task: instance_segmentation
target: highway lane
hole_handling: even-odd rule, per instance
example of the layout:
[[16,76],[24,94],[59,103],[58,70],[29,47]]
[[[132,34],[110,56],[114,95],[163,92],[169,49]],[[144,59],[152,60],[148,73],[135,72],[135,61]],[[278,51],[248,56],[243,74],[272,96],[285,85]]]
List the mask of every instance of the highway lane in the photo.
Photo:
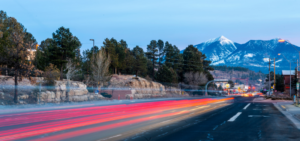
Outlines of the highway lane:
[[[274,107],[272,103],[262,103],[252,102],[252,98],[245,98],[239,97],[235,99],[235,103],[224,109],[215,110],[214,112],[210,114],[218,113],[208,118],[209,114],[206,117],[208,117],[204,121],[173,132],[167,131],[163,131],[169,133],[162,136],[156,134],[148,135],[153,137],[152,140],[164,141],[168,140],[181,141],[222,141],[226,140],[235,141],[251,141],[256,140],[279,141],[300,141],[300,131],[282,114]],[[206,118],[202,116],[199,116],[189,121],[191,123],[195,120],[200,120]]]
[[154,129],[168,125],[172,125],[186,119],[212,111],[219,108],[225,107],[232,104],[232,98],[221,97],[223,98],[209,98],[197,99],[193,98],[172,100],[167,100],[122,104],[99,106],[91,106],[79,108],[77,107],[69,107],[65,109],[52,110],[50,109],[45,110],[37,109],[37,111],[8,113],[0,115],[0,140],[80,140],[120,140],[130,138],[139,134],[145,133]]

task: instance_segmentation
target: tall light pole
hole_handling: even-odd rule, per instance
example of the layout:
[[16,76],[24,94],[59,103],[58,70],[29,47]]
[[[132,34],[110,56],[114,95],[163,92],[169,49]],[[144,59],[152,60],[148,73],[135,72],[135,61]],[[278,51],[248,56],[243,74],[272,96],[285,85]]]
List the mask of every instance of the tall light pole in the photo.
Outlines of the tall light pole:
[[93,51],[93,55],[94,53],[94,39],[90,39],[90,41],[93,41],[93,49],[92,47]]
[[[290,43],[295,50],[299,53],[299,59],[300,61],[300,51],[292,44],[287,40],[281,39],[277,41],[281,43],[287,42]],[[299,66],[300,66],[300,65],[299,64]],[[300,63],[300,62],[299,62],[299,63]]]
[[[299,55],[299,63],[298,61],[299,65],[298,64],[296,65],[300,67],[300,51],[292,44],[287,40],[281,39],[277,41],[281,43],[287,42],[290,43],[295,50],[298,51]],[[296,94],[297,104],[299,103],[299,97],[298,99],[299,95],[299,90]],[[297,67],[297,72],[294,73],[297,73],[297,78],[298,76],[298,69]]]
[[[291,96],[291,62],[282,54],[282,55],[290,64],[290,98]],[[278,55],[280,56],[281,54],[279,53]]]
[[[94,39],[90,39],[90,41],[93,41],[93,45],[92,50],[93,50],[92,59],[91,61],[93,61],[94,55]],[[93,88],[93,83],[92,85],[92,90]]]
[[[271,59],[269,58],[265,58],[263,59],[268,59],[269,61],[269,80],[268,78],[269,84],[269,88],[268,95],[271,95],[271,86],[270,82],[271,80],[270,71]],[[274,67],[275,67],[275,66],[274,65]]]

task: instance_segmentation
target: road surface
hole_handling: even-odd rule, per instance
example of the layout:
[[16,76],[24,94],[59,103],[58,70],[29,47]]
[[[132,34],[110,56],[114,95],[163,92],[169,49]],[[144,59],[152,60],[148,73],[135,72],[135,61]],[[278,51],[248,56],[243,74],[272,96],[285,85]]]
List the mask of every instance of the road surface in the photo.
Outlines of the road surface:
[[300,133],[289,120],[284,117],[272,104],[264,103],[252,103],[253,98],[235,97],[236,98],[222,97],[217,98],[189,98],[171,99],[138,101],[128,101],[117,104],[103,105],[87,105],[80,107],[74,105],[70,107],[50,108],[37,108],[33,110],[15,111],[0,114],[0,140],[34,140],[38,141],[49,140],[89,141],[102,140],[129,140],[138,141],[159,140],[163,141],[170,140],[180,140],[184,141],[193,140],[197,141],[224,140],[299,140]]

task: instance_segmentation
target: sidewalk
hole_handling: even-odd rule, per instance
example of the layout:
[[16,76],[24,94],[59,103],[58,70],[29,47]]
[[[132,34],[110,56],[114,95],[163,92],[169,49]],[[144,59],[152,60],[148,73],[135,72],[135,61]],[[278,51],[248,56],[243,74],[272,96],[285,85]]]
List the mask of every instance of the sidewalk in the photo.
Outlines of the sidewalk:
[[289,119],[293,122],[296,127],[300,130],[300,107],[296,107],[292,101],[288,102],[284,101],[280,102],[273,103],[275,107]]
[[294,101],[288,100],[276,100],[266,99],[262,97],[254,98],[252,102],[258,102],[269,103],[273,103],[274,106],[283,114],[297,127],[300,131],[300,107],[296,107],[293,102]]

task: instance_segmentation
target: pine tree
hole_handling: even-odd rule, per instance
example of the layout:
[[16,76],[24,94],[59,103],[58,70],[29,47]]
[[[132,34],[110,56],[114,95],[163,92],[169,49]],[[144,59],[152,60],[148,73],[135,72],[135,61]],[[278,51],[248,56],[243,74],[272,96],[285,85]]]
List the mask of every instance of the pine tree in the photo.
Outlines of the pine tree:
[[203,70],[202,57],[202,53],[196,48],[192,45],[190,45],[184,50],[183,54],[184,64],[185,62],[184,72],[198,72],[196,71],[202,72]]
[[147,58],[145,57],[143,49],[138,46],[137,45],[134,49],[133,47],[133,51],[132,49],[134,59],[133,70],[135,71],[136,77],[137,77],[140,72],[146,72],[147,70]]
[[158,57],[159,61],[159,66],[161,66],[163,60],[164,52],[164,42],[163,41],[159,39],[157,43],[157,44],[159,50],[159,54],[158,52],[159,55],[159,59]]
[[152,73],[152,78],[154,78],[155,70],[157,64],[158,50],[157,44],[155,40],[152,40],[148,46],[147,45],[147,50],[146,54],[149,60],[150,59],[152,62],[152,68],[153,66]]
[[81,46],[79,39],[70,32],[69,28],[60,27],[56,32],[52,34],[52,37],[53,41],[51,44],[51,55],[50,53],[51,62],[60,68],[60,80],[64,79],[63,78],[63,72],[66,62],[67,64],[67,59],[76,59],[76,55]]
[[292,78],[292,82],[291,83],[292,89],[294,89],[294,91],[297,91],[296,85],[298,81],[297,75],[296,71],[297,73],[297,68],[295,68],[295,74]]
[[173,59],[174,55],[174,49],[171,43],[170,45],[169,42],[166,42],[166,45],[164,49],[165,56],[165,60],[164,64],[168,67],[172,67],[173,65],[174,57]]
[[170,69],[165,65],[161,65],[163,66],[159,68],[155,76],[157,81],[165,83],[171,83],[174,79],[173,80],[174,75]]
[[118,63],[119,63],[118,61],[119,59],[117,58],[119,58],[116,50],[116,46],[117,44],[113,38],[110,41],[107,37],[103,43],[104,46],[103,46],[105,50],[110,56],[111,61],[111,65],[110,68],[112,68],[114,73],[116,74],[117,73]]
[[[3,37],[0,39],[2,44],[0,45],[1,49],[0,62],[3,63],[13,70],[14,74],[15,81],[14,102],[18,104],[18,78],[22,78],[22,76],[29,76],[32,72],[33,69],[34,71],[34,66],[30,62],[28,56],[29,58],[30,53],[29,51],[36,42],[34,38],[31,34],[27,32],[24,26],[19,23],[16,19],[11,17],[6,17],[6,19],[3,15],[3,11],[0,11],[1,18],[0,20],[2,25],[1,30],[2,33],[3,31]],[[36,69],[34,73],[38,73]]]
[[52,59],[50,58],[51,44],[54,41],[50,38],[49,38],[45,40],[41,42],[41,43],[37,49],[35,54],[35,58],[33,62],[34,65],[39,69],[45,71],[45,68],[50,65]]

